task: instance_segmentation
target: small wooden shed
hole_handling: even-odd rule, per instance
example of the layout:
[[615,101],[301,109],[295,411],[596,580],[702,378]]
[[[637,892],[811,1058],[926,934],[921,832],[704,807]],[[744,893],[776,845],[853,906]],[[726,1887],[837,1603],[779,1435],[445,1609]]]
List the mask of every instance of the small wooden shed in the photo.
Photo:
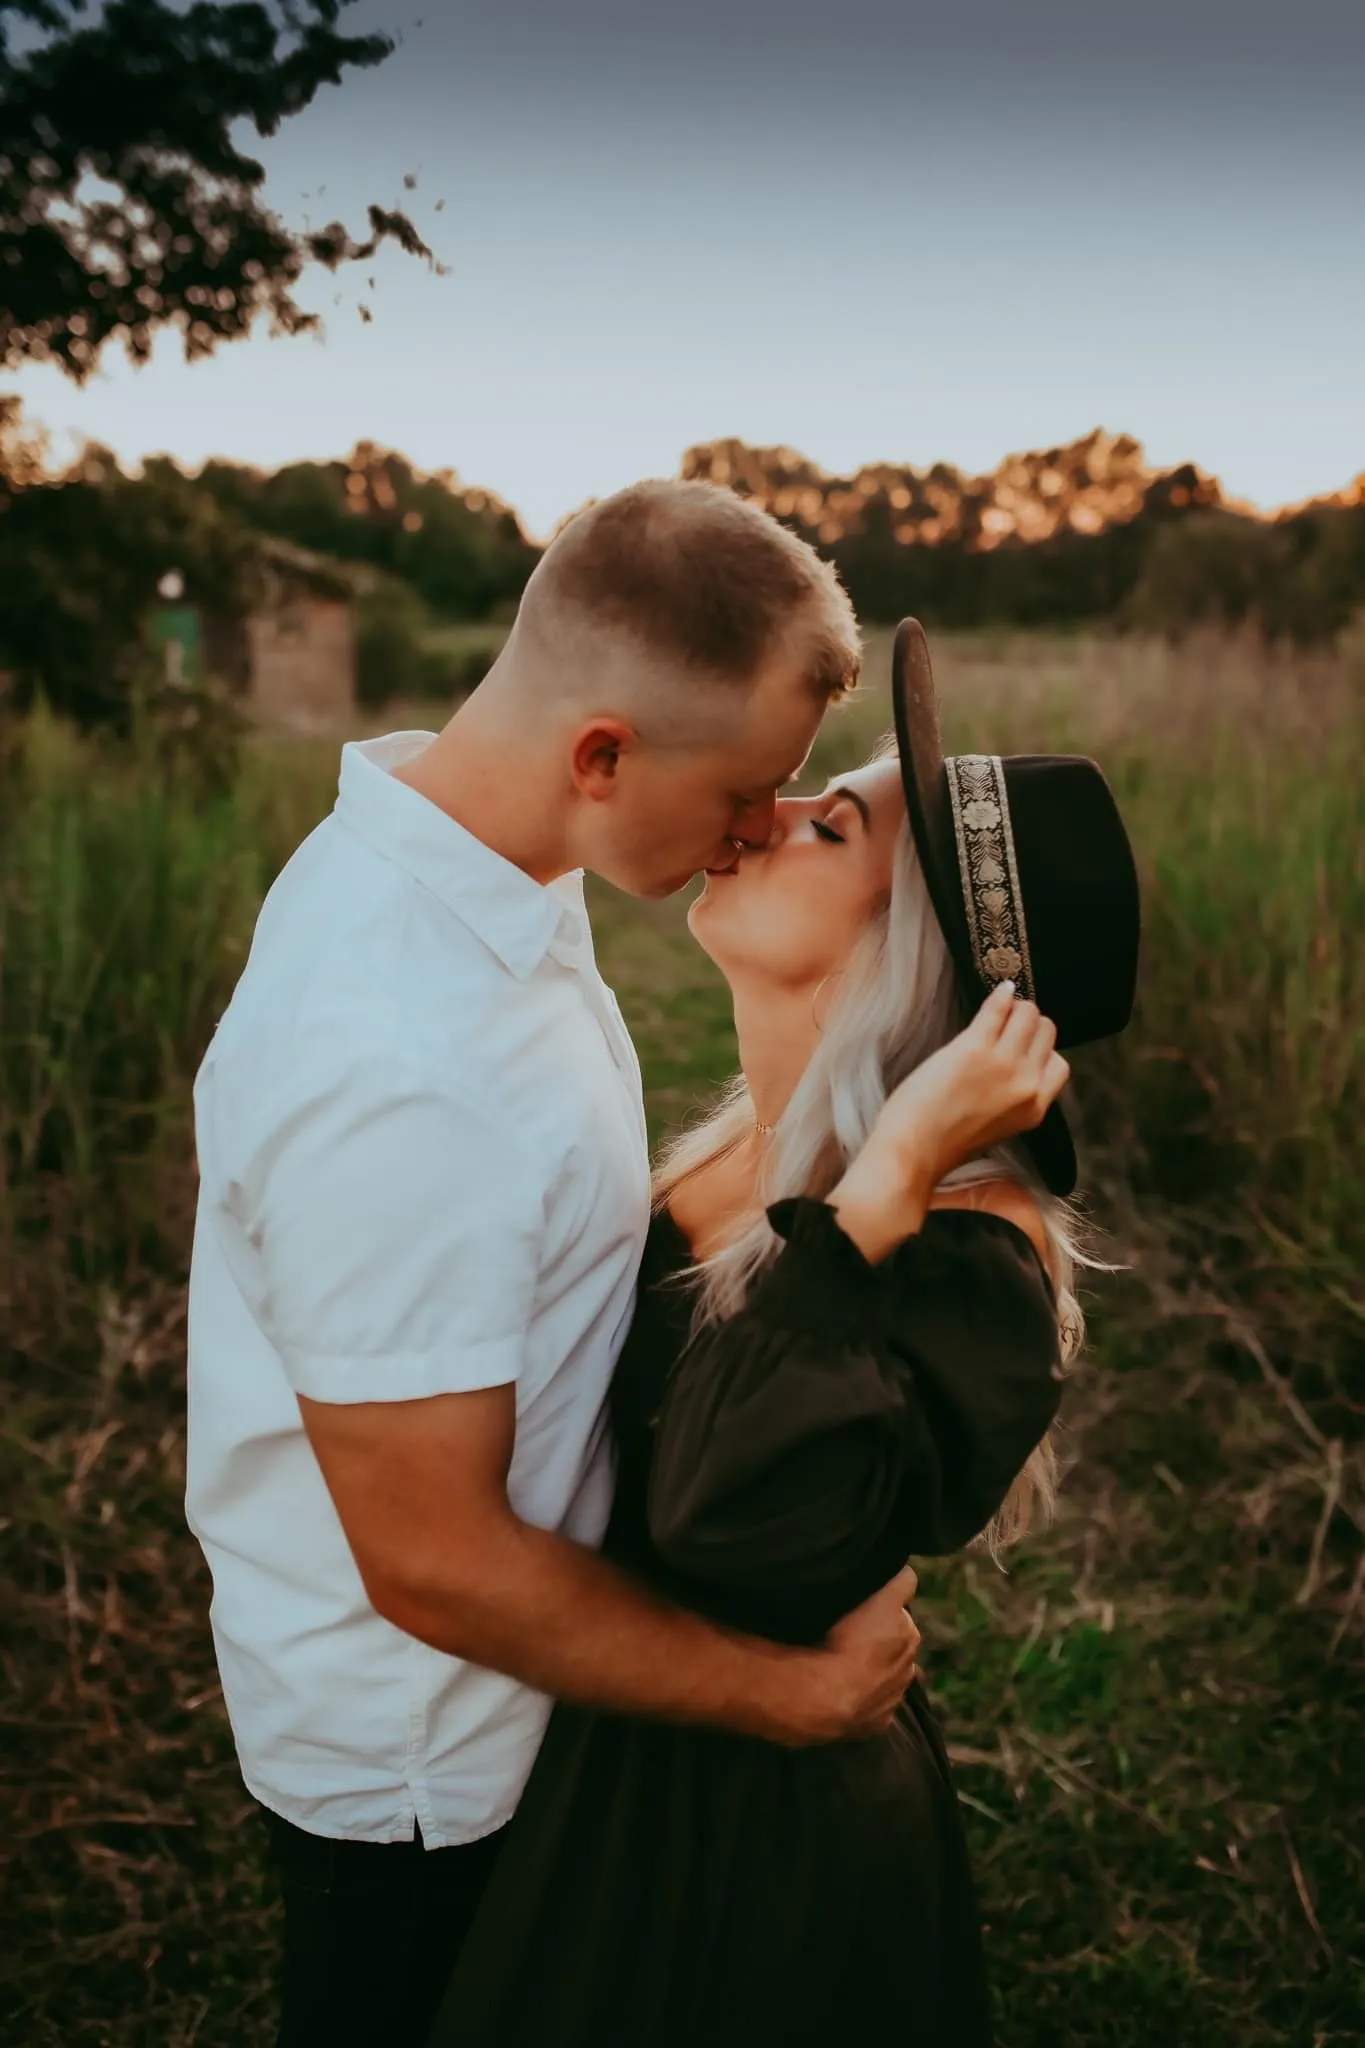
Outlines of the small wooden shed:
[[350,716],[356,706],[356,625],[352,586],[342,566],[272,537],[261,542],[261,598],[243,623],[246,646],[245,694],[256,715],[268,722],[306,727],[333,727]]
[[356,708],[356,622],[353,585],[346,567],[280,539],[262,536],[254,552],[251,607],[239,616],[203,611],[190,604],[162,605],[152,619],[152,639],[164,652],[166,682],[192,684],[208,676],[226,684],[262,721],[305,729],[331,729],[346,722]]

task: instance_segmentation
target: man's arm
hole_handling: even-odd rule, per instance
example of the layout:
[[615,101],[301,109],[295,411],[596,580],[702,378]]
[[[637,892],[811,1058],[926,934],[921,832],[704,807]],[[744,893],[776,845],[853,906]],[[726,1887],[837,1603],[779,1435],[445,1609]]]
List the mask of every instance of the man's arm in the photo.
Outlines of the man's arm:
[[844,1621],[822,1649],[795,1650],[721,1630],[652,1594],[588,1548],[527,1524],[514,1514],[505,1491],[515,1429],[514,1390],[503,1386],[406,1402],[330,1404],[299,1396],[303,1419],[373,1606],[395,1625],[447,1653],[504,1672],[554,1696],[661,1720],[714,1724],[796,1746],[886,1727],[911,1677],[918,1636],[904,1607],[916,1584],[909,1570]]
[[712,1722],[797,1743],[884,1727],[910,1678],[917,1636],[903,1608],[912,1580],[898,1581],[843,1624],[827,1649],[795,1651],[726,1632],[663,1602],[585,1548],[521,1522],[506,1493],[515,1432],[515,1390],[539,1283],[548,1163],[532,1155],[513,1124],[475,1090],[397,1054],[311,1069],[309,1091],[256,1152],[234,1198],[236,1225],[258,1249],[268,1324],[372,1603],[398,1626],[435,1646],[562,1696],[653,1716]]

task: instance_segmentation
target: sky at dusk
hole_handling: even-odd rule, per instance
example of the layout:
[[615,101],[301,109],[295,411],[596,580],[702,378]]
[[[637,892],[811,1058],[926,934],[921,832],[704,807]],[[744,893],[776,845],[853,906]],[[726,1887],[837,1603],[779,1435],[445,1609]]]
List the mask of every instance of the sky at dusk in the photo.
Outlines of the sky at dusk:
[[396,253],[338,279],[313,273],[301,295],[325,317],[322,339],[254,337],[190,368],[169,336],[140,374],[114,354],[83,392],[46,368],[5,379],[34,419],[105,442],[128,462],[162,449],[191,464],[215,453],[263,464],[343,454],[365,437],[500,493],[539,535],[576,505],[642,475],[673,473],[687,444],[726,435],[793,446],[835,471],[874,459],[990,470],[1007,452],[1073,439],[1097,425],[1137,435],[1155,463],[1197,460],[1234,494],[1267,508],[1339,487],[1365,468],[1365,8],[1359,0],[1147,0],[1140,9],[1091,0],[840,0],[695,0],[669,10],[621,0],[483,0],[480,5],[359,0],[344,25],[385,28],[401,39],[390,61],[327,92],[262,148],[269,200],[288,220],[363,222],[365,202],[405,203],[451,272],[445,278]]

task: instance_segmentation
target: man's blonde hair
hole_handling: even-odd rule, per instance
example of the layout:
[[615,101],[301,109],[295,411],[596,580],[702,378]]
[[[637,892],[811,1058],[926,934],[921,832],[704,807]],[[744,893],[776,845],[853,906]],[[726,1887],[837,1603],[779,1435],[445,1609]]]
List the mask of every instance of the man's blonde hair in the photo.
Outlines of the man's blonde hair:
[[823,703],[842,697],[856,685],[861,662],[859,634],[851,604],[833,568],[772,516],[728,490],[702,481],[646,480],[584,508],[556,535],[527,585],[515,629],[542,657],[586,654],[590,643],[617,637],[638,655],[679,666],[702,682],[745,690],[771,659],[788,654],[814,697]]

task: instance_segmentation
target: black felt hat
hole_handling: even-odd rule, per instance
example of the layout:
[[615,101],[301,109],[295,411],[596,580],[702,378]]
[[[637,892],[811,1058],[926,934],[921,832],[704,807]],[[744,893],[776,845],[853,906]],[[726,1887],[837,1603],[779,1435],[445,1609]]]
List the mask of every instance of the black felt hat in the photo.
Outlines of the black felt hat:
[[[1096,763],[1083,757],[1047,755],[944,757],[928,644],[918,620],[905,619],[894,641],[892,689],[901,772],[910,821],[933,905],[949,946],[968,1007],[972,1012],[999,981],[1010,980],[1056,1024],[1058,1049],[1063,1050],[1121,1032],[1131,1018],[1141,933],[1139,895],[1132,849],[1112,793]],[[1021,1138],[1049,1189],[1067,1195],[1076,1184],[1076,1155],[1064,1113],[1054,1104],[1041,1125]]]

